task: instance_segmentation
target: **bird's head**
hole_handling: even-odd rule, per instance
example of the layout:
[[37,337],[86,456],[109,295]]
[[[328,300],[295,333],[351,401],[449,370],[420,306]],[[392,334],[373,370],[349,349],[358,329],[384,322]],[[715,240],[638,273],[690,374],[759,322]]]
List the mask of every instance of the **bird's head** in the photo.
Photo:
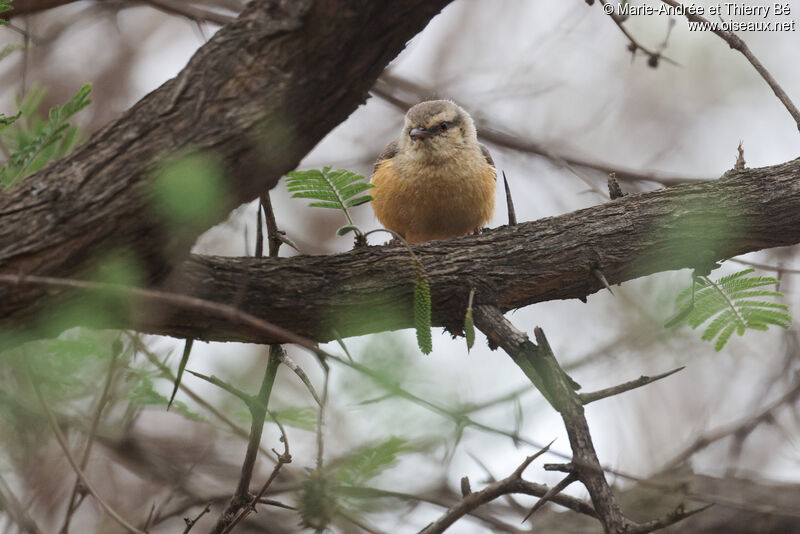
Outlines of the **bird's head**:
[[404,127],[399,140],[400,148],[407,153],[423,158],[441,158],[457,155],[459,149],[474,146],[477,142],[477,134],[472,118],[465,110],[450,100],[434,100],[420,103],[410,108],[406,115]]

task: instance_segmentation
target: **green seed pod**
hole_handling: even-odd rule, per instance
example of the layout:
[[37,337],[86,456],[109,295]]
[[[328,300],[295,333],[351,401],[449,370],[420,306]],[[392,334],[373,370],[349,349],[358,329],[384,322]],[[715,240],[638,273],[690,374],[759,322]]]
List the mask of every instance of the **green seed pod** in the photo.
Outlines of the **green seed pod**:
[[429,354],[432,350],[431,321],[431,300],[429,284],[423,268],[418,262],[415,262],[415,269],[417,272],[414,289],[414,322],[418,345],[421,351],[425,354]]
[[472,307],[468,308],[465,316],[464,329],[465,335],[468,351],[474,346],[475,338],[475,330],[472,311]]

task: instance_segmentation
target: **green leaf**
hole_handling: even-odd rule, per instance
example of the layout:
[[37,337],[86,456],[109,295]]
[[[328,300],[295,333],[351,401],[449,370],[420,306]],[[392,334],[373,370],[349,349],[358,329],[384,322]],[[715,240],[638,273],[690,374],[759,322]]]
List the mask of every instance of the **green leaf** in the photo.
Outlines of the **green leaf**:
[[671,328],[685,321],[694,308],[694,302],[690,302],[682,306],[676,314],[665,322],[664,328]]
[[473,311],[471,307],[467,309],[465,317],[464,331],[467,345],[468,351],[474,346],[475,338],[475,329],[473,317]]
[[737,324],[733,322],[728,324],[719,336],[715,345],[715,351],[719,352],[725,345],[733,333],[737,326]]
[[40,89],[32,89],[19,106],[19,113],[9,122],[9,117],[3,117],[3,125],[0,131],[4,130],[21,116],[27,120],[17,122],[7,132],[3,132],[3,144],[12,150],[7,162],[0,170],[0,184],[7,188],[12,186],[25,176],[40,169],[50,161],[66,153],[77,144],[76,132],[67,121],[74,115],[91,103],[89,96],[92,86],[88,82],[66,104],[52,108],[49,113],[49,121],[43,121],[35,115],[46,93]]
[[348,170],[340,169],[332,172],[329,166],[322,169],[315,169],[300,171],[294,171],[287,174],[287,188],[294,198],[305,198],[317,201],[309,203],[308,206],[343,210],[349,225],[354,225],[348,209],[369,202],[372,198],[368,195],[361,195],[373,186],[369,183],[363,181],[364,177]]
[[[169,404],[169,399],[155,390],[150,374],[144,371],[131,369],[129,373],[137,377],[138,381],[135,387],[128,395],[128,400],[133,404],[145,407],[150,406],[167,407]],[[174,401],[171,406],[178,412],[194,420],[203,420],[203,417],[189,410],[185,403],[178,401]]]
[[400,455],[413,451],[413,449],[406,440],[392,436],[387,440],[375,446],[362,448],[337,463],[332,472],[333,476],[342,483],[354,486],[360,486],[379,475],[394,464]]
[[176,227],[178,231],[188,234],[207,228],[210,223],[217,220],[223,214],[222,209],[225,204],[222,200],[229,194],[222,167],[214,155],[207,152],[197,152],[173,157],[163,162],[150,182],[153,209],[168,225]]
[[716,337],[715,350],[720,351],[735,332],[742,336],[746,330],[766,330],[771,325],[788,328],[793,318],[787,313],[789,308],[784,304],[768,300],[764,298],[779,298],[783,296],[780,292],[762,289],[764,286],[777,285],[778,280],[771,277],[749,276],[755,269],[745,269],[714,281],[704,276],[696,277],[688,288],[680,292],[676,299],[676,306],[680,310],[664,324],[666,328],[683,323],[695,328],[707,323],[701,339],[712,342]]
[[367,195],[361,197],[349,200],[346,202],[347,207],[353,207],[372,201],[374,197]]
[[308,431],[314,431],[317,424],[317,413],[314,409],[306,407],[291,407],[280,410],[270,410],[272,413],[267,415],[267,419],[271,421],[280,421],[281,424],[292,427]]
[[[11,0],[0,0],[0,13],[8,11],[14,9],[11,5]],[[5,24],[8,22],[4,19],[0,19],[0,25]]]
[[359,230],[357,226],[353,225],[347,225],[340,227],[337,231],[337,235],[342,236],[346,235],[347,233],[354,232],[358,232]]
[[735,320],[734,312],[732,310],[728,309],[717,316],[709,325],[701,337],[704,341],[709,341],[714,339],[720,331],[730,323]]
[[341,209],[340,205],[336,203],[322,202],[314,202],[309,204],[310,207],[318,207],[336,209]]
[[23,48],[22,45],[16,44],[7,45],[0,49],[0,60],[1,60],[8,56],[12,53]]

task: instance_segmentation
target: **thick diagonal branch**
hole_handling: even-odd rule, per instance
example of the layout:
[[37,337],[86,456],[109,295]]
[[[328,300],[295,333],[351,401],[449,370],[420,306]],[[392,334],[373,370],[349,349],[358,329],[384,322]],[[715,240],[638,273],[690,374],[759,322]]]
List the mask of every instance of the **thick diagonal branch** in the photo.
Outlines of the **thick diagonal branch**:
[[[156,89],[70,154],[24,180],[18,187],[0,196],[0,271],[66,277],[90,271],[99,256],[124,256],[144,268],[148,282],[163,278],[178,259],[185,259],[197,235],[226,216],[235,207],[254,198],[294,167],[318,141],[365,101],[367,92],[383,69],[449,0],[396,0],[378,3],[370,0],[257,0],[250,2],[236,21],[222,28],[193,57],[180,74]],[[196,228],[179,227],[164,219],[152,205],[156,195],[151,180],[162,158],[201,150],[217,161],[224,174],[224,194],[219,195],[214,212]],[[0,288],[1,318],[25,309],[42,294],[38,288]],[[214,185],[197,183],[199,190]]]

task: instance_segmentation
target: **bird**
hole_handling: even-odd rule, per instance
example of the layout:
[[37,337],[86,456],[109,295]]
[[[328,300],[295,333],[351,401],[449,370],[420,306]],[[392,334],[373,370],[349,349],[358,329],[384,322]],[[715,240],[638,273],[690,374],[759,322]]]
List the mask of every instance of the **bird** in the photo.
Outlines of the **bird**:
[[488,149],[478,141],[474,121],[464,109],[450,100],[431,100],[416,104],[406,112],[403,128],[398,138],[390,143],[376,161],[371,179],[372,208],[377,218],[384,227],[397,233],[408,243],[416,243],[477,233],[493,217],[496,182],[496,168]]

